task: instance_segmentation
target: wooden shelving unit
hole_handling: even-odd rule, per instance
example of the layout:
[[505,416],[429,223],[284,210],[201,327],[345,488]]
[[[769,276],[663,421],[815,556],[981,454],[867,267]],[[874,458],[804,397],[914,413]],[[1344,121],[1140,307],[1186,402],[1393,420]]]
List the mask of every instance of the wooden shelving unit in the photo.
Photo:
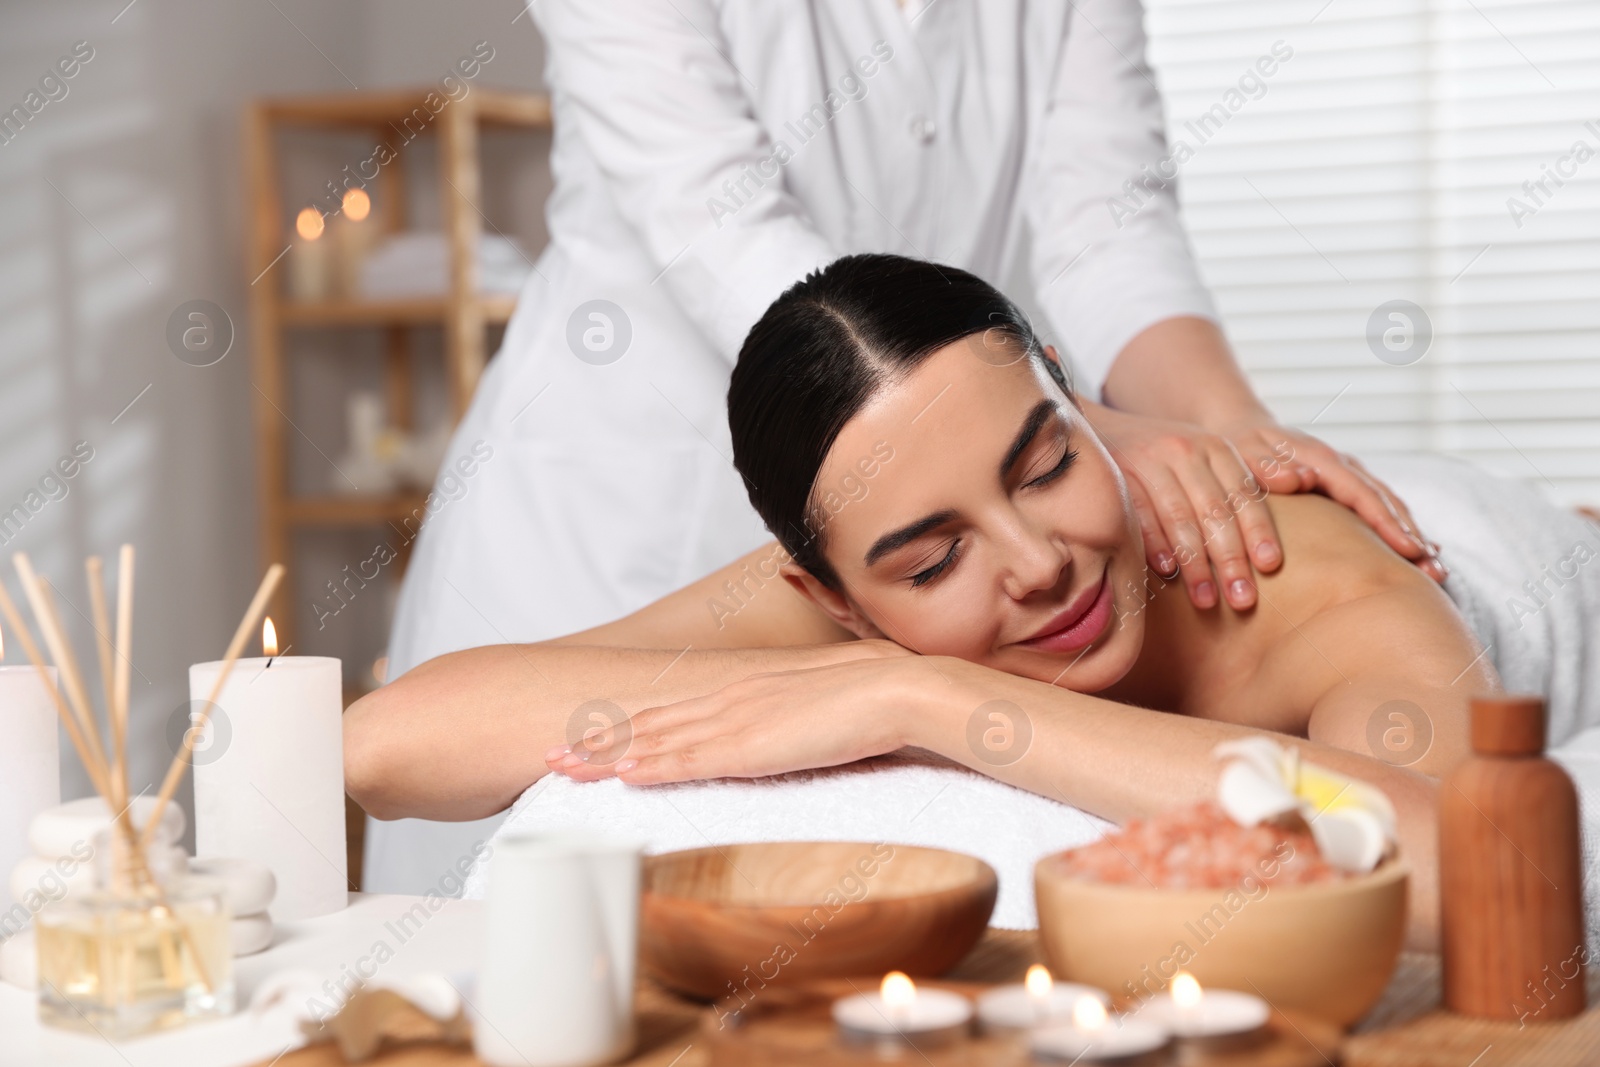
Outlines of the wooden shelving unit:
[[[287,339],[293,330],[366,328],[384,331],[386,395],[391,422],[408,429],[414,400],[409,343],[410,330],[431,327],[442,330],[449,407],[454,420],[464,414],[486,360],[486,329],[507,323],[515,305],[515,297],[478,294],[476,250],[481,232],[479,134],[486,126],[539,131],[550,128],[550,106],[545,96],[475,87],[434,114],[423,103],[430,89],[276,98],[251,103],[244,116],[246,182],[250,200],[249,276],[257,280],[250,288],[258,484],[264,562],[283,561],[291,570],[270,608],[283,643],[294,643],[295,616],[289,605],[294,579],[294,532],[302,528],[350,527],[399,522],[418,513],[426,495],[416,493],[364,496],[290,494],[287,449],[293,415],[287,387]],[[407,133],[437,136],[444,229],[451,254],[448,292],[436,297],[399,300],[295,302],[284,297],[285,248],[293,219],[281,191],[278,133],[294,127],[366,131],[391,148],[393,159],[379,167],[374,198],[383,230],[405,229]]]

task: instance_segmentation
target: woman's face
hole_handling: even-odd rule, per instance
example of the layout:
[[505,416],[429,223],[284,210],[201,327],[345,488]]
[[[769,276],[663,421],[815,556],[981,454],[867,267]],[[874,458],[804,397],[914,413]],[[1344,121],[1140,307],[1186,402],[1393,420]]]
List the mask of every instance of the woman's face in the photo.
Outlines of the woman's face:
[[1130,599],[1144,585],[1144,553],[1138,525],[1120,473],[1090,426],[1033,359],[996,357],[996,349],[977,335],[941,349],[900,381],[884,386],[839,435],[819,473],[812,497],[814,521],[820,517],[826,557],[841,579],[844,599],[833,610],[850,610],[884,636],[922,654],[954,656],[1083,692],[1099,691],[1120,680],[1136,661],[1143,639],[1143,614]]

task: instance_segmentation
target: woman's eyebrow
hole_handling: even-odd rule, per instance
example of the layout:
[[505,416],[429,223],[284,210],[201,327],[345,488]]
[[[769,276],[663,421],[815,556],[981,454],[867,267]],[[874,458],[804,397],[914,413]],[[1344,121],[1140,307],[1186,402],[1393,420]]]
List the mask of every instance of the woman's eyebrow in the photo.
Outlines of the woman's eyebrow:
[[868,550],[865,556],[865,565],[870,567],[884,555],[908,544],[927,533],[953,520],[957,513],[952,509],[946,509],[927,516],[878,538]]
[[1038,402],[1030,411],[1023,423],[1000,465],[999,470],[1000,477],[1004,479],[1010,472],[1023,452],[1055,411],[1055,404],[1046,398]]

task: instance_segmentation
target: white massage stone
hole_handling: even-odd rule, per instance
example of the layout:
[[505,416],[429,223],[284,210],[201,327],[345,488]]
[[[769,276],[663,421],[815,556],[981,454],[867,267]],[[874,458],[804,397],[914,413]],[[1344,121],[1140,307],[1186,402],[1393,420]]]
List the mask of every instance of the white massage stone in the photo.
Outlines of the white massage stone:
[[249,955],[263,950],[269,946],[273,939],[273,924],[269,914],[262,913],[235,918],[230,921],[230,939],[233,956],[237,957]]
[[28,990],[37,988],[37,958],[34,931],[31,927],[15,934],[0,944],[0,981]]
[[37,905],[39,899],[56,900],[76,897],[92,889],[96,880],[93,860],[84,861],[72,856],[51,859],[29,856],[20,860],[10,875],[9,887],[13,899],[31,909]]
[[[92,845],[95,835],[109,826],[112,814],[108,804],[101,797],[91,797],[66,803],[39,813],[30,824],[28,834],[29,843],[35,855],[42,857],[76,856],[85,854]],[[185,814],[177,804],[169,803],[164,809],[160,827],[154,839],[170,844],[181,838],[186,826]],[[130,813],[135,825],[142,830],[154,808],[155,798],[143,795],[132,802]]]
[[[61,899],[74,899],[95,888],[97,865],[95,857],[84,861],[70,855],[53,859],[32,856],[23,858],[11,872],[9,886],[13,899],[32,910]],[[150,847],[151,864],[164,872],[177,873],[187,870],[188,858],[179,846],[156,843]]]
[[192,875],[218,880],[225,884],[231,914],[235,916],[254,916],[267,910],[276,893],[276,880],[274,874],[265,864],[243,857],[208,856],[192,858],[189,862],[189,870]]

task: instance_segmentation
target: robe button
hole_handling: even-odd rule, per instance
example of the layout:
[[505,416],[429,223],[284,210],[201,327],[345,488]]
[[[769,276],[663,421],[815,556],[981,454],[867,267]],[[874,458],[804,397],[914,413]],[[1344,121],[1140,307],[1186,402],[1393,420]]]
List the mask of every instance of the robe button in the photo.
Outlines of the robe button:
[[924,114],[913,115],[909,125],[910,131],[913,137],[922,144],[929,144],[934,140],[937,130],[935,121]]

